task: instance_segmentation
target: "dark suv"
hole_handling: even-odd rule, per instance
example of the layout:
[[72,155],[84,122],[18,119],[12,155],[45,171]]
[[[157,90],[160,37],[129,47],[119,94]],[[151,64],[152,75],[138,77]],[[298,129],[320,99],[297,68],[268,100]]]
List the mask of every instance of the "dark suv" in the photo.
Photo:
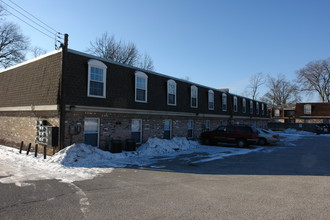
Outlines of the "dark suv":
[[208,145],[213,144],[217,144],[218,142],[233,143],[240,147],[246,147],[250,145],[251,144],[257,144],[258,142],[258,135],[255,130],[251,127],[246,125],[227,125],[223,126],[219,126],[216,130],[201,133],[200,138],[202,144]]

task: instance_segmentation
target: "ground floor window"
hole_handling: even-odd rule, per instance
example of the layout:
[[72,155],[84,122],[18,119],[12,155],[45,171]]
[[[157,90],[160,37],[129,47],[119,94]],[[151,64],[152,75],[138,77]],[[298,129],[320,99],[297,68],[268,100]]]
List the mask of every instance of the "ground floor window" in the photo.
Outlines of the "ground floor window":
[[95,146],[95,147],[99,146],[99,119],[97,118],[85,118],[84,123],[84,143],[88,145]]
[[132,119],[131,130],[131,138],[134,139],[137,144],[141,144],[142,142],[142,120],[140,119]]
[[192,120],[188,120],[187,129],[188,127],[188,132],[187,137],[189,138],[193,138],[193,133],[194,125],[194,121]]
[[172,120],[164,120],[164,139],[171,139],[172,137]]
[[208,131],[210,130],[210,120],[206,120],[205,123],[205,130]]

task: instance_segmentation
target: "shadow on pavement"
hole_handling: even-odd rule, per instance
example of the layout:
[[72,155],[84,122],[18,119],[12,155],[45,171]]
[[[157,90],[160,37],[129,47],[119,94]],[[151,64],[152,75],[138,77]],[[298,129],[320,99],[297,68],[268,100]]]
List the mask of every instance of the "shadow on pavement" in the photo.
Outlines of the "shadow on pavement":
[[[297,141],[293,142],[295,146],[281,147],[283,146],[266,146],[261,150],[242,155],[238,155],[226,157],[219,159],[202,162],[197,162],[208,156],[206,154],[191,154],[181,155],[173,159],[163,159],[159,158],[158,162],[148,166],[144,167],[133,166],[128,168],[160,171],[167,172],[173,172],[199,174],[210,174],[253,175],[305,175],[330,176],[330,137],[315,136],[311,137],[305,137]],[[261,146],[256,146],[257,148]]]

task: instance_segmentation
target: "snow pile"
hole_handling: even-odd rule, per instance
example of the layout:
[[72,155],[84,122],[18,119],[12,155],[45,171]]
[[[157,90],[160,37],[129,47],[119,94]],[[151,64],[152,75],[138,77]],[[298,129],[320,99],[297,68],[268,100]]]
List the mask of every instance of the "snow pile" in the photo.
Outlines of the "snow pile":
[[280,134],[280,138],[282,143],[284,143],[285,146],[296,146],[296,144],[290,142],[299,140],[300,139],[305,136],[314,136],[315,134],[310,132],[298,130],[290,128],[288,129],[286,129],[281,132],[275,132],[279,134]]
[[[175,158],[181,155],[181,160],[186,160],[190,163],[201,163],[224,158],[229,156],[247,154],[253,152],[261,151],[267,153],[271,152],[268,147],[255,146],[247,149],[231,147],[213,146],[200,145],[197,141],[191,141],[184,138],[176,137],[170,140],[155,138],[151,138],[144,144],[136,149],[138,151],[130,151],[119,153],[112,153],[84,144],[74,144],[62,150],[53,156],[43,159],[43,155],[39,155],[35,158],[33,153],[27,156],[25,150],[20,155],[18,149],[8,147],[0,145],[0,183],[14,183],[19,186],[28,184],[27,181],[49,179],[57,179],[66,182],[71,182],[91,179],[103,173],[111,173],[114,168],[121,167],[136,166],[140,167],[147,166],[158,163],[162,160],[166,160]],[[295,146],[295,141],[307,135],[315,135],[308,132],[303,132],[292,129],[288,129],[283,132],[275,132],[280,134],[281,140],[277,146]],[[274,146],[274,150],[278,148]]]
[[146,155],[161,155],[175,152],[180,151],[195,149],[199,146],[198,142],[194,141],[190,141],[185,138],[181,137],[174,137],[173,139],[169,140],[165,139],[153,138],[149,138],[147,142],[140,147],[139,146],[138,152],[139,154]]
[[297,135],[307,136],[308,135],[315,135],[315,134],[310,132],[299,130],[288,128],[290,129],[286,129],[282,132],[286,134]]
[[124,158],[125,156],[121,154],[112,154],[109,152],[101,150],[98,148],[94,147],[84,144],[74,144],[69,146],[55,154],[54,156],[50,157],[49,162],[61,164],[68,167],[84,167],[88,168],[95,167],[109,167],[109,161],[114,158]]
[[190,149],[194,149],[199,146],[197,142],[189,141],[185,138],[174,138],[171,140],[164,140],[156,138],[151,138],[147,143],[139,147],[137,151],[117,153],[115,154],[84,144],[74,144],[65,148],[52,156],[48,156],[47,159],[43,159],[43,155],[39,155],[35,158],[33,153],[26,155],[26,151],[22,151],[20,155],[18,149],[8,147],[0,145],[0,152],[1,156],[0,165],[0,176],[4,177],[0,179],[0,183],[14,183],[19,186],[27,185],[26,181],[49,179],[58,179],[64,182],[71,182],[91,179],[103,173],[110,173],[116,167],[123,167],[135,165],[140,166],[150,165],[155,161],[152,157],[159,156],[167,156],[171,155],[175,157],[179,153]]
[[51,179],[58,179],[64,182],[68,182],[79,181],[87,179],[91,179],[98,175],[102,173],[108,173],[112,171],[112,168],[102,169],[96,168],[92,168],[80,167],[82,168],[68,167],[64,166],[60,163],[53,161],[51,157],[49,157],[45,160],[42,155],[38,155],[38,157],[34,157],[34,154],[26,155],[26,151],[22,151],[20,155],[18,149],[2,146],[0,144],[0,152],[1,156],[0,165],[0,176],[4,177],[0,179],[0,183],[14,183],[19,186],[28,185],[26,181],[38,180]]

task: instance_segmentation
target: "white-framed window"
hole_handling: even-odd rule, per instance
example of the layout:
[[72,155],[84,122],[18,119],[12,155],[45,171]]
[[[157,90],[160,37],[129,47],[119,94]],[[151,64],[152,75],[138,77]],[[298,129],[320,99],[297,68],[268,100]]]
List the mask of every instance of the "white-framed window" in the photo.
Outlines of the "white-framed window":
[[222,95],[222,111],[227,111],[227,96],[224,92]]
[[209,90],[208,93],[208,109],[210,110],[214,110],[214,94],[213,90]]
[[191,107],[193,108],[197,108],[198,106],[198,88],[194,85],[192,85],[191,88]]
[[168,105],[172,105],[175,106],[176,104],[176,95],[177,91],[176,86],[176,82],[173,80],[168,80],[167,83],[167,103]]
[[253,106],[253,102],[254,101],[250,100],[250,114],[253,114],[253,108],[254,110]]
[[167,119],[165,120],[164,121],[164,139],[171,139],[172,137],[172,120],[168,119]]
[[84,121],[84,142],[85,144],[97,147],[99,146],[99,135],[100,119],[98,118],[85,118]]
[[304,114],[311,114],[312,112],[312,108],[311,104],[305,104],[304,107]]
[[256,114],[259,115],[259,104],[260,103],[256,102]]
[[89,60],[88,63],[88,75],[87,96],[90,97],[102,98],[106,98],[106,84],[107,66],[102,62],[95,60]]
[[206,120],[205,123],[205,130],[208,131],[210,130],[210,120]]
[[279,117],[280,115],[280,110],[279,109],[275,109],[274,115],[275,117]]
[[194,121],[192,120],[188,120],[187,127],[188,132],[187,133],[187,138],[193,138],[194,126]]
[[145,73],[138,71],[135,74],[135,101],[138,102],[142,102],[146,103],[147,101],[148,83],[148,77]]
[[132,119],[131,128],[131,138],[134,139],[137,144],[141,144],[142,142],[142,119]]
[[244,97],[242,100],[242,113],[246,113],[246,100]]
[[236,96],[234,96],[233,99],[233,108],[234,112],[237,112],[238,110],[238,100]]

